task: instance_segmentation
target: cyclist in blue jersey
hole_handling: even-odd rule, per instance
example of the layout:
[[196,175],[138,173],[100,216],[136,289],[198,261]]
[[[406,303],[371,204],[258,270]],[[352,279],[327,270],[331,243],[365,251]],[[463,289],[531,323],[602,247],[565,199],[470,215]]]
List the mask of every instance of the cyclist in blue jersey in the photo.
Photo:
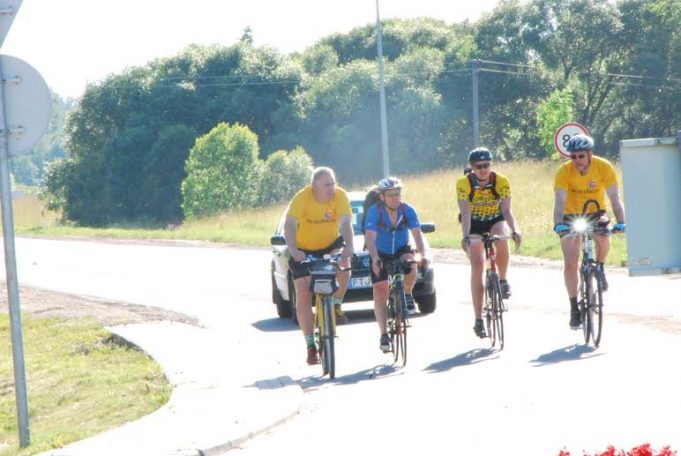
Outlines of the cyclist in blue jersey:
[[[364,225],[366,248],[371,258],[371,278],[373,286],[374,308],[375,315],[380,331],[380,348],[384,353],[392,350],[390,339],[387,333],[387,305],[389,294],[388,277],[387,272],[383,266],[385,261],[397,258],[414,259],[414,253],[418,252],[422,259],[422,266],[427,270],[428,265],[425,256],[425,245],[418,217],[413,207],[401,200],[402,183],[399,178],[389,177],[378,182],[379,200],[368,209]],[[417,268],[410,266],[408,273],[404,276],[404,284],[407,302],[407,314],[416,314],[416,307],[412,293],[417,277]],[[415,246],[411,245],[410,232]]]

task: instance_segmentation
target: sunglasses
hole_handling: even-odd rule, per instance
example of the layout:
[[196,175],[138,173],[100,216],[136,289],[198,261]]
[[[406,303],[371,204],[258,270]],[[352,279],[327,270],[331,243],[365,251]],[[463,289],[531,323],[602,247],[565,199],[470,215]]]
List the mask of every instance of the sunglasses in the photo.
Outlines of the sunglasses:
[[401,196],[401,192],[387,192],[383,194],[387,197],[395,198]]
[[482,169],[486,169],[490,167],[490,163],[480,163],[482,164],[477,164],[473,165],[475,169],[482,170]]
[[572,154],[571,157],[572,160],[581,159],[583,159],[588,155],[584,153],[581,154]]

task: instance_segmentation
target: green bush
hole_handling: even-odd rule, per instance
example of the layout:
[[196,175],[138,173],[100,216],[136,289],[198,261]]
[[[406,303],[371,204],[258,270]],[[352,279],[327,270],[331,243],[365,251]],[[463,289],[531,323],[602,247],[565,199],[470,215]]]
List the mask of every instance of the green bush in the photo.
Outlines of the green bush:
[[290,152],[281,150],[276,152],[269,156],[264,165],[264,173],[260,190],[260,206],[267,206],[271,204],[288,200],[301,188],[309,182],[313,166],[312,159],[301,147],[298,147]]
[[190,151],[186,164],[187,177],[182,183],[182,206],[186,219],[190,220],[198,217],[212,215],[225,210],[247,208],[252,207],[257,203],[262,173],[262,161],[258,159],[259,149],[257,136],[246,126],[237,123],[232,126],[226,123],[220,123],[207,134],[198,138],[194,146]]

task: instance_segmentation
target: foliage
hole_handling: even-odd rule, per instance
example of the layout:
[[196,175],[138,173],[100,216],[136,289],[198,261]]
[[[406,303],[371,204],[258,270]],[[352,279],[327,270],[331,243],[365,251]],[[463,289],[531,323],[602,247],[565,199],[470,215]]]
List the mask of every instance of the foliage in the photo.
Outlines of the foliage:
[[[677,0],[505,0],[475,23],[448,24],[434,19],[389,19],[382,23],[390,172],[397,174],[421,172],[445,166],[460,166],[472,145],[472,74],[478,78],[480,142],[496,151],[501,160],[546,158],[548,133],[563,114],[552,110],[554,98],[568,88],[573,97],[571,119],[584,124],[596,139],[599,153],[616,159],[620,138],[674,135],[681,120],[681,34]],[[305,149],[315,164],[333,166],[342,185],[365,184],[383,175],[378,70],[376,59],[376,32],[374,23],[323,38],[303,53],[285,56],[270,48],[253,46],[252,31],[246,30],[241,40],[232,46],[191,46],[175,57],[157,60],[90,85],[70,114],[64,132],[65,159],[48,168],[43,191],[51,207],[58,207],[66,220],[81,225],[100,226],[129,223],[176,224],[182,217],[181,182],[186,178],[184,162],[193,143],[222,122],[247,126],[259,139],[261,161],[280,150]],[[25,162],[15,164],[15,173],[24,180],[40,177],[41,167]]]
[[198,217],[212,215],[225,210],[253,207],[257,200],[262,171],[258,159],[259,149],[257,137],[248,127],[238,124],[231,126],[226,123],[220,123],[206,135],[199,137],[190,151],[186,164],[186,177],[182,184],[182,206],[186,218],[190,220]]
[[537,110],[537,120],[540,140],[546,157],[558,158],[559,154],[554,147],[554,138],[556,130],[562,125],[572,120],[574,115],[574,103],[571,91],[567,88],[560,90],[556,90],[545,100],[539,103]]
[[259,191],[258,206],[262,207],[289,200],[294,194],[308,183],[312,172],[313,164],[311,159],[300,146],[289,153],[283,150],[274,153],[268,157],[264,164],[264,173],[262,179],[262,183]]
[[[650,443],[646,443],[628,450],[618,449],[611,445],[604,451],[602,452],[595,453],[594,456],[674,456],[678,453],[668,446],[664,446],[661,450],[657,451],[651,447]],[[564,449],[559,451],[559,456],[569,456],[572,454],[568,451]],[[587,452],[582,455],[588,456]]]

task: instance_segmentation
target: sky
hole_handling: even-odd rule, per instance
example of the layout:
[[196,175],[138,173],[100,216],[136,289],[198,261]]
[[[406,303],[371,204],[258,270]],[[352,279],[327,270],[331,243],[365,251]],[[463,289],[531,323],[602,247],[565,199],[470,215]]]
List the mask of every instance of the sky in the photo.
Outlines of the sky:
[[[247,27],[252,29],[255,45],[269,45],[284,53],[302,51],[331,33],[346,33],[356,27],[376,22],[376,0],[370,0],[129,0],[23,0],[4,42],[0,46],[0,53],[20,58],[38,70],[52,90],[63,97],[77,98],[83,93],[87,84],[103,80],[108,74],[121,72],[127,67],[143,65],[157,58],[174,56],[191,44],[231,46],[238,41]],[[456,1],[452,0],[379,0],[380,19],[430,17],[442,20],[449,24],[467,20],[476,21],[481,15],[492,11],[499,0]]]

